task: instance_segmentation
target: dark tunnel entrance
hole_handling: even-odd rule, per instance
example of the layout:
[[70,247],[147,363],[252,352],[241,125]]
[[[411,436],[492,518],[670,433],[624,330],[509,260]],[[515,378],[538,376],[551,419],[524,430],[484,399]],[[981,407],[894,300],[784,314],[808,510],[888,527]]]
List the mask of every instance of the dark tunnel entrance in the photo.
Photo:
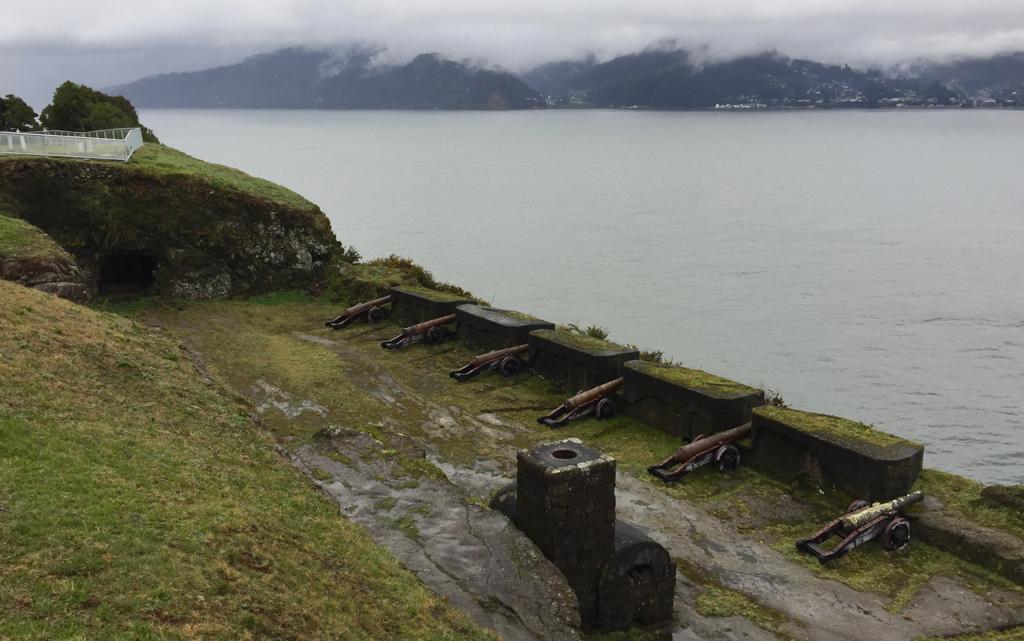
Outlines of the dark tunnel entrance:
[[122,296],[143,294],[148,292],[154,285],[157,262],[152,256],[136,252],[120,252],[107,255],[101,262],[99,271],[98,290],[100,295]]

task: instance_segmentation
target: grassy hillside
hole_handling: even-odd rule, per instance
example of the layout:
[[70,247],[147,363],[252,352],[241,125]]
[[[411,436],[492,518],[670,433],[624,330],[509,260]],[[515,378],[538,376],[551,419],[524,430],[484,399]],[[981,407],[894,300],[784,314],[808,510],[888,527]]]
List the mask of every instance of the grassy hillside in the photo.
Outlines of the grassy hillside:
[[[104,264],[125,255],[141,257],[144,273],[116,275],[122,280],[144,282],[159,293],[172,296],[199,298],[307,287],[321,278],[326,263],[340,248],[325,214],[315,205],[286,188],[230,168],[201,161],[164,145],[147,144],[127,163],[21,156],[0,156],[0,211],[34,224],[72,254],[86,273],[101,280]],[[103,291],[103,282],[90,283]]]
[[10,283],[0,282],[0,501],[0,639],[475,639],[490,638],[433,595],[315,492],[271,448],[267,438],[247,419],[240,405],[203,380],[187,353],[165,335],[114,315],[92,311]]
[[161,144],[147,144],[132,156],[127,165],[155,174],[164,176],[183,175],[204,179],[215,186],[239,191],[266,201],[275,202],[294,209],[307,211],[311,213],[318,210],[315,205],[298,194],[282,186],[266,180],[252,176],[234,168],[202,161],[175,149]]
[[48,236],[37,228],[24,221],[0,214],[0,259],[33,260],[68,260],[67,254]]

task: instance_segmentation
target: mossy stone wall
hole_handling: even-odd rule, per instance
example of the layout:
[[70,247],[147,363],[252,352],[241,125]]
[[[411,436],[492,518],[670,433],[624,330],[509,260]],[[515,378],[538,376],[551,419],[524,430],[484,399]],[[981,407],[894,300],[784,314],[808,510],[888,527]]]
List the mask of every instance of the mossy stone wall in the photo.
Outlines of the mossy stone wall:
[[886,500],[908,493],[922,469],[923,449],[921,445],[880,432],[846,419],[788,409],[765,406],[752,410],[753,450],[747,459],[752,465],[786,481],[806,477],[821,486],[835,483],[852,495],[867,500]]
[[626,362],[640,358],[638,350],[595,339],[580,336],[564,331],[548,329],[530,331],[529,339],[531,368],[545,378],[563,387],[571,393],[590,388],[621,376]]
[[504,311],[473,304],[458,305],[456,312],[458,323],[458,337],[471,347],[479,350],[486,351],[511,347],[527,343],[531,331],[539,329],[554,329],[554,324],[549,322],[519,314],[513,315]]
[[464,297],[460,297],[424,288],[414,287],[396,287],[389,290],[392,297],[390,317],[400,325],[409,326],[454,313],[457,307],[461,305],[475,302]]
[[625,412],[641,421],[674,435],[689,439],[701,434],[709,434],[726,430],[750,422],[753,408],[764,404],[764,392],[701,371],[675,366],[635,360],[624,363],[622,397],[628,402]]

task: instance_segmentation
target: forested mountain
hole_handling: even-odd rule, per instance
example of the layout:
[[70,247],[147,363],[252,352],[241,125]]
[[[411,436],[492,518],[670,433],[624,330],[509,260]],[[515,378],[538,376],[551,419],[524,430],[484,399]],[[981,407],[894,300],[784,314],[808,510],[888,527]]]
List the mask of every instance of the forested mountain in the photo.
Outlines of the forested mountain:
[[436,54],[421,54],[405,64],[380,64],[375,60],[382,50],[371,46],[355,46],[343,51],[290,48],[248,58],[237,64],[202,71],[152,76],[108,90],[124,95],[139,107],[320,108],[333,109],[517,109],[547,106],[631,107],[665,109],[796,107],[954,106],[1024,106],[1024,53],[939,63],[922,61],[889,70],[857,68],[790,58],[774,51],[723,60],[664,44],[602,62],[592,57],[547,63],[518,76],[443,58]]
[[851,106],[920,105],[972,105],[977,98],[988,98],[996,88],[1014,87],[1024,90],[1024,54],[1020,54],[938,65],[919,64],[898,73],[888,73],[878,69],[858,70],[846,65],[828,65],[808,60],[794,59],[772,52],[723,60],[709,60],[686,50],[670,47],[655,47],[600,63],[593,60],[555,62],[543,65],[523,75],[525,80],[548,97],[549,103],[583,106],[680,109],[722,106]]
[[539,95],[510,73],[478,68],[431,54],[422,54],[403,65],[379,65],[372,62],[377,51],[371,48],[354,48],[342,54],[330,51],[291,48],[250,57],[237,64],[195,72],[164,74],[113,87],[109,91],[124,95],[139,107],[327,108],[332,109],[498,109],[535,107],[544,104]]

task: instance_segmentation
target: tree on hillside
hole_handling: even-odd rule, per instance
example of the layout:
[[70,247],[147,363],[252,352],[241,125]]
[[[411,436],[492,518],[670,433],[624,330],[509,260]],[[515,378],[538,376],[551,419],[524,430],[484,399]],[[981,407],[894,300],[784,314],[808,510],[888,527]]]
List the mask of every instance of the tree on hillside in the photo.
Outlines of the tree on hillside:
[[37,115],[25,101],[11,93],[0,99],[0,131],[27,131],[38,128]]
[[110,96],[86,86],[67,81],[56,89],[51,104],[44,108],[40,116],[41,125],[48,129],[78,131],[132,127],[141,127],[143,138],[148,142],[159,142],[152,130],[141,125],[136,110],[129,100],[121,96]]

